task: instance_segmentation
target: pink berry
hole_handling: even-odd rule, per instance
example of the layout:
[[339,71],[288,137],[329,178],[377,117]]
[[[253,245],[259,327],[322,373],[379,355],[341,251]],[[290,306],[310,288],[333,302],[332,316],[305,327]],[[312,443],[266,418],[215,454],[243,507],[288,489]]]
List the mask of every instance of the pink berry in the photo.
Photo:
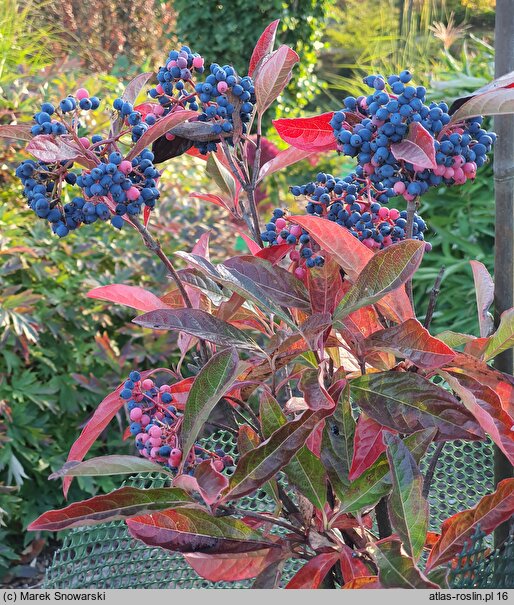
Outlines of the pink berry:
[[429,242],[425,242],[425,252],[430,252],[432,249],[432,244]]
[[149,415],[145,414],[144,413],[140,420],[141,425],[144,427],[146,426],[150,423],[151,419]]
[[217,86],[217,89],[220,94],[221,94],[225,93],[228,89],[228,85],[226,82],[222,81],[220,81]]
[[164,91],[160,83],[156,87],[156,92],[160,95],[164,94]]
[[296,262],[300,260],[300,253],[296,250],[292,250],[289,255],[291,261]]
[[405,184],[401,181],[399,181],[395,183],[393,187],[394,191],[399,195],[403,194],[404,193],[406,188]]
[[290,233],[296,237],[300,237],[301,236],[303,232],[301,227],[298,225],[293,225],[290,230]]
[[385,236],[382,243],[383,243],[384,247],[391,245],[393,243],[392,240],[391,236]]
[[139,450],[141,455],[142,455],[147,458],[150,458],[150,453],[145,449],[141,449],[143,450]]
[[277,238],[277,243],[280,244],[284,242],[284,239],[279,235]]
[[445,172],[446,168],[444,165],[437,165],[437,166],[434,170],[434,174],[437,176],[443,176]]
[[281,230],[285,228],[287,224],[285,220],[282,218],[278,218],[275,223],[277,230]]
[[400,217],[400,213],[397,209],[393,208],[394,209],[390,209],[389,214],[389,218],[394,221]]
[[294,273],[297,278],[301,280],[305,278],[306,274],[305,268],[299,267],[295,269]]
[[125,175],[131,172],[133,167],[131,162],[127,160],[124,160],[119,164],[118,169]]
[[163,384],[159,389],[160,392],[163,393],[167,393],[171,392],[171,386],[169,385]]
[[224,468],[224,464],[222,460],[220,459],[216,459],[213,461],[213,465],[216,471],[222,471]]
[[146,433],[138,433],[136,436],[136,441],[144,444],[149,439],[149,435]]
[[195,68],[199,68],[203,67],[204,63],[204,61],[203,57],[199,56],[197,56],[193,58],[193,67]]
[[152,447],[150,453],[151,457],[154,458],[158,455],[159,449],[159,447]]
[[362,239],[362,243],[370,249],[374,247],[374,240],[371,238],[367,238],[363,240]]
[[149,390],[153,388],[154,387],[154,383],[153,380],[146,378],[148,379],[143,380],[142,382],[142,386],[143,390]]
[[158,105],[153,109],[153,113],[157,116],[159,116],[163,115],[164,111],[164,107],[160,105]]
[[155,418],[158,420],[162,421],[164,417],[164,414],[161,412],[159,411],[155,413]]
[[[133,186],[126,191],[126,196],[128,200],[133,201],[137,200],[139,198],[140,194],[139,189]],[[143,385],[144,383],[146,381],[143,381]]]
[[75,95],[76,97],[79,101],[86,98],[89,98],[89,93],[86,89],[82,88],[80,88],[76,91]]
[[162,429],[161,428],[157,426],[154,426],[150,428],[149,432],[150,436],[156,438],[161,437],[162,433]]
[[155,447],[160,447],[162,444],[162,440],[163,439],[159,438],[150,437],[149,441],[152,446]]
[[91,143],[86,137],[82,137],[79,139],[84,148],[88,149],[91,145]]
[[448,179],[453,178],[454,174],[454,169],[450,167],[446,168],[444,176],[444,177]]
[[130,419],[131,420],[136,422],[140,420],[143,414],[141,408],[137,407],[131,410],[129,415]]
[[172,134],[168,132],[168,133],[165,134],[165,138],[169,141],[171,141],[175,139],[175,135]]
[[177,65],[177,64],[176,60],[170,60],[167,64],[167,68],[168,70]]
[[378,211],[378,213],[377,213],[380,219],[384,220],[388,218],[389,216],[389,209],[384,207],[381,207]]

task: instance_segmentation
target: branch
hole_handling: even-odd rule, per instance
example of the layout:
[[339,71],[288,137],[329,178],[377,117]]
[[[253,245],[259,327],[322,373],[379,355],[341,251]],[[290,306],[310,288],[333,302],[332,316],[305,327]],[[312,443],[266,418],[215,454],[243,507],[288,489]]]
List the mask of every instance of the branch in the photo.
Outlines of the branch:
[[445,442],[443,441],[438,444],[434,452],[429,466],[426,472],[424,479],[422,493],[423,498],[427,498],[429,493],[434,474],[436,469],[439,458],[444,448]]
[[243,510],[232,507],[220,506],[219,509],[223,510],[227,514],[236,514],[257,519],[266,522],[282,527],[300,536],[305,540],[305,536],[304,532],[287,522],[276,518],[264,515],[248,510]]
[[[413,233],[414,216],[418,204],[415,200],[407,201],[407,221],[405,235],[405,239],[412,239]],[[405,284],[407,294],[411,303],[413,309],[414,311],[414,302],[412,288],[412,277]]]
[[442,266],[434,283],[434,285],[431,291],[429,301],[425,318],[424,323],[424,328],[429,329],[431,322],[436,306],[438,296],[440,291],[440,287],[446,267]]

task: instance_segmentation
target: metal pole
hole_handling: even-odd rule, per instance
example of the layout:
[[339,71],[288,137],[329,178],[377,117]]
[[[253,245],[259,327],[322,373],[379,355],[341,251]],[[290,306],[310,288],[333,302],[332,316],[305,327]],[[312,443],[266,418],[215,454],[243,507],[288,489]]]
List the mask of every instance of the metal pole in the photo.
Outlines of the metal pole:
[[[514,234],[514,115],[495,116],[494,128],[498,136],[494,156],[494,171],[496,212],[495,231],[495,267],[494,271],[495,287],[494,299],[495,313],[495,325],[497,326],[502,312],[514,306],[514,256],[513,252]],[[512,0],[497,0],[496,7],[495,34],[495,74],[496,78],[514,70],[514,8]],[[495,446],[494,461],[495,484],[504,479],[513,476],[513,467],[499,449]],[[495,365],[497,369],[510,374],[514,371],[513,349],[509,349],[496,358]],[[504,524],[495,531],[495,545],[499,546],[508,536],[508,524]]]

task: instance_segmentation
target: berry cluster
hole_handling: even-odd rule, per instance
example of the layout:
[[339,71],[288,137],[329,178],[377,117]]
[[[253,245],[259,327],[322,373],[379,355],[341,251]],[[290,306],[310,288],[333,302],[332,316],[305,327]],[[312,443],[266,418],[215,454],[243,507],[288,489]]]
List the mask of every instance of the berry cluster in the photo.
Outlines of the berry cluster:
[[[161,66],[157,74],[157,79],[159,83],[156,87],[149,90],[149,96],[158,100],[161,106],[168,110],[183,98],[187,96],[186,84],[191,83],[193,72],[200,74],[204,72],[204,60],[200,55],[193,53],[189,47],[183,46],[180,51],[172,50],[169,54],[165,66]],[[194,96],[186,102],[188,102],[191,110],[198,110],[198,105]]]
[[[384,189],[392,191],[410,201],[425,193],[429,188],[443,183],[447,185],[462,184],[469,178],[475,178],[477,168],[485,163],[486,157],[496,139],[496,135],[481,128],[482,118],[476,117],[461,123],[449,125],[451,119],[448,113],[448,107],[445,102],[425,104],[426,91],[424,87],[409,85],[412,77],[409,71],[404,71],[397,75],[388,76],[387,81],[381,76],[366,76],[364,83],[374,89],[373,93],[367,96],[345,98],[343,110],[335,113],[331,121],[340,151],[347,156],[356,157],[365,174],[375,186],[380,183]],[[437,167],[433,169],[396,159],[391,150],[391,145],[402,141],[408,136],[410,124],[418,122],[434,140]]]
[[43,134],[57,136],[66,134],[67,130],[66,125],[62,122],[51,117],[60,117],[72,112],[95,110],[99,108],[100,104],[98,97],[90,97],[87,90],[81,88],[76,91],[75,96],[70,95],[61,101],[56,109],[51,103],[47,102],[43,103],[39,112],[34,115],[35,124],[31,129],[31,135],[36,136]]
[[[228,65],[220,66],[215,63],[210,66],[210,74],[205,81],[197,84],[195,89],[202,104],[203,113],[198,120],[211,123],[213,134],[230,134],[234,127],[234,114],[236,105],[239,105],[239,116],[242,126],[242,131],[246,134],[246,124],[250,122],[255,100],[254,88],[252,79],[248,76],[240,78],[232,67]],[[199,146],[201,152],[205,153],[216,149],[216,143],[212,141]],[[226,142],[233,144],[229,136]]]
[[121,399],[125,400],[131,423],[129,428],[131,433],[135,438],[135,443],[140,455],[165,466],[173,472],[177,472],[185,454],[184,472],[192,475],[196,466],[205,460],[211,459],[216,470],[221,471],[234,465],[233,458],[225,453],[220,447],[213,452],[208,451],[199,444],[195,444],[190,452],[182,452],[180,445],[180,431],[183,415],[173,404],[173,397],[171,393],[171,386],[166,384],[157,387],[152,379],[143,379],[138,371],[131,372],[120,393]]

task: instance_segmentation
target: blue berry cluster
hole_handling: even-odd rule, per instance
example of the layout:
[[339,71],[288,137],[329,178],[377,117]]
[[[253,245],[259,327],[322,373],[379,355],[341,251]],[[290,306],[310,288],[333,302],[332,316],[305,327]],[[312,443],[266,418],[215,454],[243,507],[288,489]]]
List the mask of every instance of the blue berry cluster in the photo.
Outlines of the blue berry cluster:
[[89,97],[77,98],[71,95],[60,101],[57,110],[54,105],[48,102],[43,103],[39,112],[34,115],[35,124],[31,129],[31,135],[36,136],[43,134],[57,136],[65,134],[67,130],[64,124],[58,120],[51,118],[59,113],[64,114],[73,112],[78,109],[87,111],[90,110],[96,110],[100,105],[100,100],[96,97]]
[[[182,414],[173,403],[173,398],[170,385],[156,386],[153,380],[147,378],[143,380],[139,371],[132,371],[120,392],[121,399],[125,401],[131,423],[129,429],[135,440],[136,447],[140,455],[161,464],[176,473],[183,459],[183,453],[180,447],[180,427],[182,423]],[[186,453],[184,472],[193,475],[195,466],[207,459],[212,459],[215,467],[219,472],[232,466],[234,462],[231,456],[227,455],[220,447],[213,452],[206,451],[200,444],[195,444],[191,451]]]
[[[409,71],[404,71],[397,75],[388,76],[387,82],[383,76],[367,76],[363,81],[375,91],[366,97],[347,97],[344,101],[344,109],[334,114],[331,122],[341,153],[356,158],[365,174],[375,186],[380,183],[383,188],[410,201],[425,193],[431,186],[462,184],[469,178],[474,178],[477,167],[483,165],[496,137],[494,133],[487,132],[481,128],[482,117],[473,118],[463,123],[449,125],[451,119],[445,102],[425,104],[426,91],[424,87],[410,85],[412,77]],[[391,151],[391,145],[406,139],[412,122],[418,122],[434,139],[437,168],[431,169],[420,167],[406,161],[396,159]]]
[[[216,62],[210,66],[210,74],[204,82],[198,82],[195,88],[203,110],[199,120],[205,122],[212,123],[212,133],[218,135],[228,135],[233,131],[235,104],[239,104],[239,119],[241,120],[243,133],[246,133],[246,124],[250,121],[255,101],[255,93],[252,79],[248,76],[240,78],[230,65],[219,66]],[[198,145],[201,152],[215,151],[216,143],[212,141]],[[227,137],[227,143],[232,144],[231,137]]]

